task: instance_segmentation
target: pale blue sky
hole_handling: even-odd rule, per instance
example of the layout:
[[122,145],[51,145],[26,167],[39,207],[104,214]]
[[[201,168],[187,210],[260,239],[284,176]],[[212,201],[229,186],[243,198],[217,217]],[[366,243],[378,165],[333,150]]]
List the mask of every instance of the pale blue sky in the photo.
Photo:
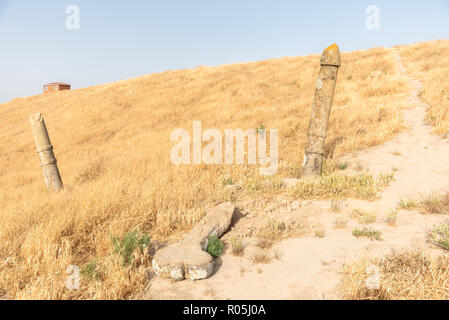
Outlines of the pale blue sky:
[[[410,43],[428,40],[449,38],[449,0],[339,0],[316,0],[312,1],[288,0],[132,0],[128,1],[120,0],[0,0],[0,103],[16,97],[28,96],[41,93],[43,83],[59,81],[72,83],[74,89],[144,75],[150,73],[198,66],[260,60],[275,57],[304,55],[321,52],[323,48],[336,41],[343,51]],[[65,23],[67,16],[64,9],[73,3],[80,8],[81,30],[67,30]],[[368,30],[365,26],[367,15],[365,11],[368,5],[377,5],[380,9],[380,30]]]

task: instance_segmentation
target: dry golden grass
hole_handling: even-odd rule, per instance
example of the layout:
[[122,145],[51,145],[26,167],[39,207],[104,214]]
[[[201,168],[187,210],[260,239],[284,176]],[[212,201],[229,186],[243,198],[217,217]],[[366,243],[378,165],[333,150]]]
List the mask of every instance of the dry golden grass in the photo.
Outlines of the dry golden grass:
[[274,242],[281,241],[287,234],[287,232],[285,224],[270,217],[267,217],[264,225],[258,230],[257,234],[259,238],[257,243],[258,247],[263,248],[261,249],[271,248]]
[[242,256],[246,247],[246,244],[244,240],[240,237],[232,237],[230,241],[230,245],[232,252],[233,255],[236,256]]
[[420,209],[421,212],[427,214],[449,214],[449,192],[437,194],[439,193],[433,193],[425,194],[420,196],[419,200],[409,199],[403,199],[401,198],[398,202],[398,208],[406,210]]
[[[303,57],[289,57],[258,62],[166,72],[84,89],[16,99],[0,106],[1,125],[0,130],[0,288],[15,298],[34,299],[116,299],[136,297],[148,283],[149,258],[143,264],[123,267],[119,257],[115,256],[110,238],[138,229],[150,234],[153,239],[164,241],[171,235],[187,230],[204,215],[206,205],[229,199],[230,195],[223,187],[222,182],[229,178],[240,185],[245,193],[277,192],[275,188],[263,186],[257,166],[240,165],[230,166],[175,166],[170,163],[170,133],[177,128],[191,129],[193,120],[201,120],[204,128],[230,129],[237,128],[246,129],[264,126],[268,129],[279,129],[279,148],[280,168],[276,177],[291,177],[299,175],[319,64],[319,54]],[[407,106],[406,96],[410,93],[406,81],[396,68],[392,51],[381,48],[344,54],[330,122],[329,138],[346,137],[336,148],[335,155],[376,145],[393,137],[401,128],[400,108]],[[65,188],[59,194],[49,194],[45,189],[28,121],[29,114],[43,112],[52,140]],[[66,269],[69,265],[84,265],[94,259],[103,267],[103,278],[98,281],[82,281],[80,290],[70,291],[65,287]],[[386,116],[379,119],[379,109],[386,110]]]
[[437,194],[431,193],[427,195],[424,196],[420,203],[420,206],[424,213],[435,214],[449,214],[449,192],[447,192],[443,194]]
[[270,252],[266,250],[258,250],[253,253],[251,257],[251,261],[256,264],[269,264],[272,260],[272,258]]
[[[444,255],[433,257],[417,251],[405,251],[401,252],[394,252],[381,259],[369,259],[365,257],[358,261],[345,266],[342,279],[338,287],[341,297],[345,299],[358,300],[402,300],[406,299],[413,300],[423,300],[432,299],[445,300],[449,299],[449,263],[448,256]],[[374,275],[368,269],[372,266],[377,267],[379,271],[380,289],[368,289],[365,281]]]
[[427,120],[435,126],[435,133],[440,134],[445,134],[449,132],[449,84],[447,80],[447,76],[449,72],[449,62],[447,58],[449,54],[449,40],[434,41],[419,43],[413,45],[400,47],[400,53],[411,76],[416,79],[422,82],[423,86],[422,90],[420,94],[423,100],[430,105],[427,116]]

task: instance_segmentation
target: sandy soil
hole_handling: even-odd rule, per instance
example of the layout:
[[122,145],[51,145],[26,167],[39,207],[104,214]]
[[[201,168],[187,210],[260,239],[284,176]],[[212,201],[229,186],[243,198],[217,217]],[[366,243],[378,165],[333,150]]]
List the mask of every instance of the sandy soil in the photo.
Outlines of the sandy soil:
[[[382,219],[390,210],[395,208],[400,197],[416,198],[420,195],[435,191],[447,191],[449,187],[449,141],[432,134],[432,128],[423,121],[427,105],[418,97],[421,85],[418,81],[410,78],[410,84],[413,90],[410,100],[410,108],[403,110],[403,118],[408,129],[385,144],[359,152],[346,155],[341,159],[349,162],[350,168],[362,163],[366,170],[373,174],[390,172],[395,169],[395,180],[383,191],[379,200],[373,202],[353,200],[346,201],[340,214],[346,214],[356,209],[377,213],[377,221],[368,226],[382,232],[382,241],[372,241],[368,239],[356,239],[352,234],[352,229],[360,223],[357,219],[349,219],[345,229],[334,229],[333,222],[337,214],[331,211],[329,201],[296,201],[284,195],[275,198],[242,201],[236,204],[243,216],[223,239],[228,240],[235,234],[246,236],[248,245],[243,257],[234,257],[228,250],[218,261],[218,267],[215,274],[209,279],[195,282],[189,281],[175,282],[157,277],[152,279],[144,298],[149,299],[339,299],[335,288],[340,278],[340,271],[344,263],[354,260],[363,255],[373,256],[385,254],[394,249],[415,247],[437,252],[425,240],[425,230],[448,218],[441,215],[423,215],[416,211],[399,211],[396,226],[390,226],[384,223]],[[281,255],[280,259],[274,259],[268,264],[254,264],[250,258],[255,249],[254,232],[265,220],[268,215],[282,221],[288,226],[295,226],[295,231],[303,228],[304,233],[302,237],[285,240],[276,245],[276,249]],[[317,238],[312,231],[317,228],[325,230],[325,238]],[[398,67],[402,73],[408,74],[398,54]]]

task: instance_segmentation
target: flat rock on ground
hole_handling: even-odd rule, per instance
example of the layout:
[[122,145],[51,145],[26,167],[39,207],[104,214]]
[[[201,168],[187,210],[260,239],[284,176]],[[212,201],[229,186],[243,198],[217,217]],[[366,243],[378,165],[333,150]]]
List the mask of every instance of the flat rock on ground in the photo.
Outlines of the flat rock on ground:
[[209,236],[214,235],[221,237],[228,228],[234,215],[235,207],[229,202],[222,204],[211,210],[205,216],[186,236],[182,241],[172,246],[161,249],[157,251],[153,260],[153,268],[157,275],[178,280],[182,280],[186,278],[192,280],[198,280],[207,278],[213,274],[214,270],[214,260],[212,256],[206,252]]

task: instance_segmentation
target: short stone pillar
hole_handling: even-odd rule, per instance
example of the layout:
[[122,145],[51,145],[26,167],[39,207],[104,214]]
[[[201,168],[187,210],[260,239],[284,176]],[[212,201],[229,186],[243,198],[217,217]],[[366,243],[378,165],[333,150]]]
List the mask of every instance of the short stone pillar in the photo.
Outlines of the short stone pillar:
[[332,102],[335,90],[338,73],[338,70],[341,64],[341,57],[339,48],[335,43],[329,47],[325,49],[321,57],[321,67],[318,79],[316,83],[316,89],[314,101],[312,109],[307,141],[305,150],[305,154],[302,169],[302,177],[313,176],[320,176],[322,172],[324,153],[324,148]]
[[45,183],[49,190],[53,191],[57,191],[61,189],[63,185],[61,179],[56,159],[54,155],[53,150],[47,130],[43,117],[41,113],[37,113],[30,116],[31,126],[38,154],[39,154],[40,162],[43,172]]

